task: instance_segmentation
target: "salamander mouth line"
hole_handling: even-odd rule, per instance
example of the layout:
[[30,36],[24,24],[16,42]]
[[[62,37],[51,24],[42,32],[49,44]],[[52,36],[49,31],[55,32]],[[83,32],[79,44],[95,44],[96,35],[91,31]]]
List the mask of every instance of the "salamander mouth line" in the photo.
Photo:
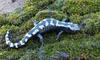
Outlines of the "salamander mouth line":
[[72,22],[67,21],[67,19],[65,19],[61,21],[57,20],[53,18],[48,18],[44,19],[41,21],[40,22],[34,21],[34,27],[30,30],[28,30],[30,31],[26,33],[24,37],[20,40],[17,40],[20,42],[14,42],[16,43],[11,42],[10,34],[10,30],[9,32],[8,30],[5,36],[6,43],[9,47],[14,48],[18,48],[26,44],[31,37],[36,36],[38,37],[40,42],[43,43],[44,38],[43,38],[42,34],[47,33],[49,31],[55,31],[53,30],[57,31],[55,30],[59,31],[57,35],[56,41],[57,40],[58,40],[63,32],[69,31],[73,32],[74,31],[80,31],[80,27],[81,29],[80,25],[72,23]]

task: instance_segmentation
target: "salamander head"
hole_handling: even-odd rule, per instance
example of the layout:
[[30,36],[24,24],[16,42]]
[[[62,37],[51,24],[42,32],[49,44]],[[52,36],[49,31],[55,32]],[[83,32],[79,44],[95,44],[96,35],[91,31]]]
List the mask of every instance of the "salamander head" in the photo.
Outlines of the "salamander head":
[[69,24],[68,28],[69,26],[70,30],[75,31],[79,31],[83,28],[85,27],[85,23],[75,24],[71,22],[67,23]]
[[66,27],[73,31],[79,31],[80,29],[80,25],[72,23],[73,22],[68,22],[68,25]]

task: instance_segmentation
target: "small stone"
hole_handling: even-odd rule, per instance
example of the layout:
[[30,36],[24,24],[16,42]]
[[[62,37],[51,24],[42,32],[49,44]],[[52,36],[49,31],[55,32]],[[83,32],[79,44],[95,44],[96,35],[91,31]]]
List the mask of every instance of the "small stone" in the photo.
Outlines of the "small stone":
[[66,52],[59,52],[60,59],[67,60],[69,58],[69,54]]

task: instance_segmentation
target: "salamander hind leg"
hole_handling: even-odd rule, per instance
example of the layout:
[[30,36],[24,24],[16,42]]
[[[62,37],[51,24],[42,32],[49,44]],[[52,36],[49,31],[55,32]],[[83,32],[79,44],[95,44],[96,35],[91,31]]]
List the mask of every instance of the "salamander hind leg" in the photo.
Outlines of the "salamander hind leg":
[[43,39],[44,40],[43,36],[41,34],[37,34],[37,36],[39,39],[40,43],[44,44],[43,43]]

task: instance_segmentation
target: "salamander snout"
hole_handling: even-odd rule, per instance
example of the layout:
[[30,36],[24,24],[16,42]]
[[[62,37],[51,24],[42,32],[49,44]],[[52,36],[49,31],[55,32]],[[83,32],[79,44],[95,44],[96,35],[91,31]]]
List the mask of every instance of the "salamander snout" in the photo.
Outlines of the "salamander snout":
[[80,26],[77,24],[71,24],[69,28],[73,31],[79,31],[80,30]]

